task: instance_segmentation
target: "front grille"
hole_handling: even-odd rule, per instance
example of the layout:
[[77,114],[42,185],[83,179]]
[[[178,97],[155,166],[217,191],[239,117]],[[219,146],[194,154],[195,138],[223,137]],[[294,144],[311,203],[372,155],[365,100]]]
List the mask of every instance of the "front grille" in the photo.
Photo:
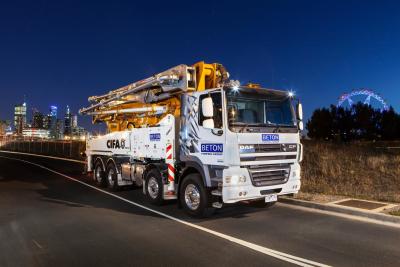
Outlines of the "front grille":
[[267,165],[259,165],[247,166],[252,180],[253,185],[258,187],[263,186],[268,186],[281,184],[286,183],[289,178],[290,172],[290,164],[271,164]]
[[[266,153],[287,152],[296,152],[297,150],[297,144],[289,143],[287,144],[264,144],[244,145],[239,145],[239,149],[243,152],[246,153]],[[253,147],[253,149],[245,149],[249,147]]]
[[259,153],[272,152],[270,153],[277,152],[281,152],[281,144],[256,144],[255,146],[254,144],[255,152],[255,153]]
[[273,156],[266,156],[248,157],[242,157],[240,158],[242,162],[257,161],[277,160],[283,160],[292,159],[296,159],[297,157],[297,155],[275,155]]

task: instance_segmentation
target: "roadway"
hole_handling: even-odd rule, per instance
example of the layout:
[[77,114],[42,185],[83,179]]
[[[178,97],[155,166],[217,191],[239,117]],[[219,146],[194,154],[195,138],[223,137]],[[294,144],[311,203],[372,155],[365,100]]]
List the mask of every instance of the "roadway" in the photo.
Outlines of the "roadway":
[[[211,218],[199,220],[186,216],[174,202],[158,207],[147,204],[140,189],[126,190],[111,193],[92,188],[90,179],[82,174],[82,165],[78,163],[27,156],[0,153],[0,266],[190,266],[308,266],[400,266],[400,228],[349,219],[298,208],[280,203],[269,209],[261,209],[239,204],[221,209]],[[9,158],[22,159],[38,165],[15,160]]]

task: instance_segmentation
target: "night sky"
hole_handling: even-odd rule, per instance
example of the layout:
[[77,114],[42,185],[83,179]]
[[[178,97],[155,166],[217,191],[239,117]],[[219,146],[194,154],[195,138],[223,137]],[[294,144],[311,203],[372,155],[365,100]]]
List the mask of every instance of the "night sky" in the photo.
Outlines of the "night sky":
[[[59,113],[64,113],[67,103],[75,114],[79,108],[87,105],[87,97],[108,91],[182,63],[191,64],[201,60],[208,62],[219,62],[226,66],[233,79],[238,79],[243,83],[250,81],[260,83],[267,88],[293,89],[303,102],[307,118],[315,108],[335,103],[339,95],[354,88],[369,87],[380,93],[399,113],[400,109],[400,1],[283,1],[238,1],[236,5],[229,1],[183,1],[143,1],[139,3],[114,1],[64,1],[9,1],[0,5],[0,119],[12,119],[14,105],[23,101],[23,95],[27,97],[28,109],[35,107],[46,114],[50,105],[58,105]],[[90,118],[79,118],[84,127],[90,127]]]

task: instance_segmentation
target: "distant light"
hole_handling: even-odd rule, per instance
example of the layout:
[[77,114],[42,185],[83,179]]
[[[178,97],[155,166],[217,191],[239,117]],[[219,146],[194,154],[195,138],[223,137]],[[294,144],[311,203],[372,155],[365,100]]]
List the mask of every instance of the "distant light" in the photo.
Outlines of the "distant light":
[[288,94],[289,97],[294,97],[295,96],[295,92],[293,91],[289,91]]
[[235,93],[239,91],[239,86],[233,86],[232,88]]

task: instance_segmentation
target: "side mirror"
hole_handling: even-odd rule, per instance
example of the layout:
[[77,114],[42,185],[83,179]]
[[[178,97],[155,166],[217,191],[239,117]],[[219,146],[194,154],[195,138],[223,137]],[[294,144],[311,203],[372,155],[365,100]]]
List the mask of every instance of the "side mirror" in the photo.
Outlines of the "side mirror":
[[202,115],[205,117],[213,117],[213,102],[211,97],[207,97],[203,99],[201,105],[202,103]]
[[207,97],[203,99],[201,104],[202,106],[202,115],[205,117],[207,117],[203,120],[202,125],[203,127],[209,129],[213,129],[214,127],[214,122],[213,115],[214,117],[213,110],[214,110],[212,98],[211,97]]
[[210,119],[207,119],[203,120],[203,122],[202,126],[207,129],[214,129],[214,121],[211,117]]
[[297,116],[298,120],[302,121],[303,119],[303,110],[302,105],[303,104],[299,103],[297,105]]
[[300,131],[301,131],[305,128],[304,127],[303,121],[299,121],[298,126]]

